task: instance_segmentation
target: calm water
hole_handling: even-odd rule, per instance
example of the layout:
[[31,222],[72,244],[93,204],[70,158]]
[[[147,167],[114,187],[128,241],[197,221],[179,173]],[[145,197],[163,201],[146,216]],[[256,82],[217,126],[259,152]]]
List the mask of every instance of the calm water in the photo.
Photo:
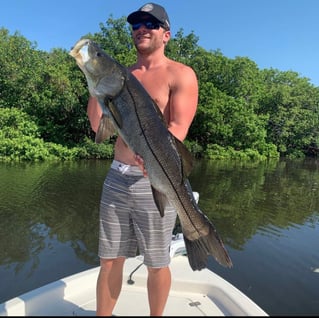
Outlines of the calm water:
[[[210,258],[209,268],[228,280],[252,299],[271,315],[319,315],[319,161],[313,159],[295,162],[285,161],[262,164],[230,164],[202,161],[197,163],[190,178],[193,190],[200,193],[199,205],[214,223],[222,237],[234,264],[233,269],[225,269]],[[109,161],[76,162],[75,163],[41,164],[0,164],[0,303],[20,294],[60,278],[98,265],[97,251],[98,233],[98,212],[100,195],[105,175],[110,165]]]

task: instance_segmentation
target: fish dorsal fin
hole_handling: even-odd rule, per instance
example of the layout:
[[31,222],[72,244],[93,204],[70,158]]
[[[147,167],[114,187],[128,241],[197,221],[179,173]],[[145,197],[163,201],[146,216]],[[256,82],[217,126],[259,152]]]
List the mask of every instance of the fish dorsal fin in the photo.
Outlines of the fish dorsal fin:
[[167,207],[168,201],[168,200],[165,194],[162,193],[157,190],[152,186],[151,187],[153,195],[154,201],[160,213],[160,216],[162,217],[164,216],[164,212],[166,205]]
[[187,178],[190,174],[193,168],[194,164],[194,159],[191,153],[181,141],[172,135],[173,139],[174,138],[177,150],[180,156],[182,163],[182,172],[183,178]]

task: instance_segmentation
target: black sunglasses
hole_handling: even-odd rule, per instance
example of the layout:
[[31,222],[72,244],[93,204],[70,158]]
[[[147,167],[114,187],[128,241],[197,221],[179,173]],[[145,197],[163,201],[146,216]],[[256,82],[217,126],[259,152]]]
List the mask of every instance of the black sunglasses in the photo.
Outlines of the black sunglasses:
[[160,28],[162,26],[163,26],[162,24],[158,22],[148,21],[145,21],[141,22],[132,24],[132,30],[134,31],[138,30],[143,24],[147,29],[153,30],[151,29],[156,29],[156,30]]

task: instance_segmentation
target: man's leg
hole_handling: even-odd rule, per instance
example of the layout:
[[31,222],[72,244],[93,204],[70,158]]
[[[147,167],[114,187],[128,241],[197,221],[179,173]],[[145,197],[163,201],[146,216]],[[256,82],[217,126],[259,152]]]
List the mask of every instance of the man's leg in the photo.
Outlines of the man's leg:
[[121,291],[122,283],[123,271],[123,267],[125,259],[124,257],[113,259],[100,259],[100,263],[101,267],[98,277],[96,291],[96,316],[111,316],[116,303]]
[[171,285],[171,273],[169,267],[157,268],[152,268],[148,267],[148,279],[147,283],[149,303],[150,309],[150,316],[162,316],[165,308]]

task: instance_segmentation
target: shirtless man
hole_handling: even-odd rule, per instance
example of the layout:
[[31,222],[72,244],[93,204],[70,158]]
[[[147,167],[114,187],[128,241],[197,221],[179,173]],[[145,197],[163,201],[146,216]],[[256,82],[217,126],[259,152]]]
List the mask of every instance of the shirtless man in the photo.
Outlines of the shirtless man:
[[[115,144],[115,153],[113,162],[104,182],[100,206],[99,254],[101,267],[97,282],[97,315],[111,316],[121,290],[124,261],[128,257],[134,257],[138,246],[139,250],[144,256],[144,263],[148,269],[148,279],[147,284],[150,316],[162,316],[166,304],[171,285],[171,281],[169,248],[176,219],[176,211],[171,207],[166,208],[164,217],[161,217],[154,202],[147,173],[144,168],[142,159],[135,155],[127,146],[119,136]],[[132,73],[141,83],[155,101],[164,115],[171,133],[181,141],[185,139],[189,128],[196,112],[198,100],[198,83],[195,73],[190,67],[167,58],[164,53],[165,47],[171,36],[169,18],[164,8],[158,4],[148,3],[128,16],[127,20],[132,26],[132,35],[137,52],[137,62],[129,68]],[[88,107],[88,114],[92,128],[96,132],[100,121],[101,111],[96,99],[90,96]]]

